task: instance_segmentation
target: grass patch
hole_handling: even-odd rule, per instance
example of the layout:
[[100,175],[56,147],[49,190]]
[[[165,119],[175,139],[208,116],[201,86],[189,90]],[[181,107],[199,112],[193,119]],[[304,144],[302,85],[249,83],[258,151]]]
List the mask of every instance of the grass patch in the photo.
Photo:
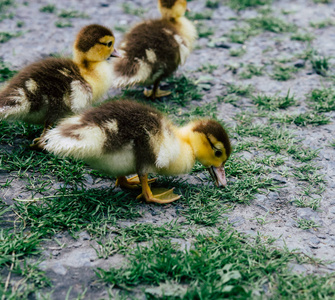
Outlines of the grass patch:
[[220,1],[218,0],[213,0],[215,1],[209,0],[207,0],[205,6],[208,8],[213,9],[217,9],[219,7]]
[[310,26],[314,28],[319,29],[330,27],[335,25],[335,23],[333,19],[327,18],[325,19],[320,21],[310,22]]
[[40,8],[39,10],[40,12],[49,13],[54,13],[56,10],[56,6],[53,4],[50,4],[46,5]]
[[265,5],[271,4],[272,2],[272,0],[228,0],[227,3],[232,9],[238,10],[242,10],[247,8]]
[[9,8],[13,7],[15,3],[14,0],[0,0],[0,22],[4,20],[4,19],[13,18],[14,14],[12,13],[6,13],[6,12]]
[[306,197],[303,196],[293,199],[293,203],[298,207],[304,207],[302,208],[308,207],[314,209],[312,210],[317,210],[320,206],[321,199],[320,198],[316,199],[309,199]]
[[69,20],[64,21],[62,20],[58,20],[54,23],[56,27],[60,28],[73,27],[73,25],[71,21]]
[[321,227],[314,221],[312,220],[300,219],[295,220],[297,221],[298,227],[304,230],[313,229],[311,228],[316,228]]
[[314,71],[318,74],[324,76],[326,76],[330,66],[329,59],[330,61],[330,57],[325,57],[327,56],[320,55],[317,53],[316,53],[310,57],[310,61],[312,65]]
[[18,71],[13,70],[12,71],[8,65],[9,64],[4,63],[0,57],[0,82],[3,82],[13,77],[17,72]]
[[136,203],[135,197],[123,192],[116,192],[112,189],[107,189],[103,190],[99,189],[83,190],[64,190],[53,196],[48,196],[40,198],[35,201],[27,201],[25,202],[21,200],[15,204],[15,209],[17,213],[24,222],[31,230],[44,236],[67,230],[70,234],[75,235],[80,230],[84,229],[91,233],[98,234],[101,232],[101,228],[115,225],[117,220],[128,219],[133,219],[140,216],[134,202]]
[[261,34],[261,30],[259,29],[254,28],[247,24],[244,26],[238,26],[232,29],[231,30],[227,35],[231,42],[235,43],[244,44],[246,40],[250,37],[258,35],[260,32]]
[[298,126],[308,126],[306,125],[318,126],[328,124],[331,122],[330,118],[326,116],[323,114],[317,114],[310,112],[306,112],[306,113],[291,115],[279,115],[270,116],[270,121],[272,122],[289,123],[294,124]]
[[239,48],[233,48],[229,50],[230,57],[231,56],[236,57],[240,57],[244,55],[246,52],[245,48],[241,47]]
[[114,28],[115,30],[121,32],[121,33],[125,33],[129,30],[129,26],[127,25],[115,25]]
[[314,110],[318,112],[327,112],[334,111],[335,109],[335,90],[332,88],[322,88],[320,89],[315,89],[310,92],[307,96],[307,99],[309,107]]
[[264,14],[247,20],[251,27],[255,29],[259,29],[264,31],[268,31],[276,33],[292,32],[296,32],[297,28],[295,24],[290,24],[283,20],[268,14]]
[[[6,276],[0,285],[0,294],[2,295],[2,299],[27,299],[41,288],[50,286],[51,284],[49,279],[45,275],[43,271],[39,270],[37,263],[31,263],[30,257],[31,258],[40,254],[42,250],[39,246],[42,237],[36,233],[27,234],[20,230],[13,232],[12,231],[0,229],[0,238],[1,242],[0,247],[0,266],[1,274]],[[9,281],[9,279],[14,276],[20,278],[20,284],[19,288],[16,284],[12,285]]]
[[272,78],[279,81],[286,81],[292,78],[293,73],[296,73],[298,70],[298,68],[291,66],[280,64],[275,64],[273,69],[273,73],[271,75]]
[[137,7],[133,4],[129,3],[123,3],[122,5],[123,11],[127,14],[138,16],[142,17],[147,11],[148,10],[141,8],[143,7]]
[[307,32],[303,32],[299,31],[297,32],[292,34],[291,36],[291,40],[293,40],[305,42],[310,42],[314,40],[315,38],[315,36],[311,33]]
[[247,64],[244,68],[242,72],[239,75],[240,78],[243,79],[250,79],[254,76],[262,76],[263,74],[264,66],[257,65],[251,64]]
[[229,84],[227,87],[227,92],[230,94],[235,94],[239,96],[243,96],[247,97],[251,96],[252,92],[253,92],[254,88],[251,84],[247,85],[243,85]]
[[0,32],[0,43],[4,43],[10,40],[11,39],[22,35],[22,32],[15,33],[5,32]]
[[191,12],[186,12],[185,16],[190,20],[210,20],[212,18],[213,12],[211,9],[206,9],[201,12],[197,12],[189,11]]
[[252,98],[253,102],[256,104],[259,109],[263,109],[272,111],[280,109],[285,109],[291,106],[293,106],[297,104],[297,102],[293,94],[293,96],[290,95],[290,91],[289,90],[285,97],[275,95],[275,96],[264,95],[260,94]]
[[[191,249],[182,250],[178,244],[173,244],[170,240],[154,239],[149,246],[139,246],[128,255],[129,263],[120,269],[112,269],[108,270],[98,269],[97,274],[100,280],[122,289],[129,290],[145,286],[144,291],[149,297],[154,292],[160,291],[162,296],[168,294],[171,298],[194,299],[219,299],[256,298],[260,296],[273,295],[277,298],[286,295],[293,298],[297,294],[301,295],[301,299],[315,295],[326,297],[332,297],[335,293],[329,285],[335,281],[331,276],[317,277],[312,275],[304,276],[295,274],[289,271],[288,264],[298,256],[293,253],[276,249],[271,244],[273,240],[262,239],[261,235],[251,240],[229,229],[219,229],[219,234],[201,234],[197,235]],[[287,282],[294,282],[293,286]]]
[[200,72],[205,72],[211,74],[216,70],[218,69],[218,65],[213,64],[209,63],[206,63],[201,66],[201,67],[196,70]]
[[214,34],[215,32],[213,27],[209,27],[207,26],[202,22],[198,22],[196,25],[198,36],[200,38],[206,38]]
[[61,10],[61,11],[58,15],[58,17],[63,18],[77,18],[88,19],[91,17],[85,13],[77,11],[78,10]]

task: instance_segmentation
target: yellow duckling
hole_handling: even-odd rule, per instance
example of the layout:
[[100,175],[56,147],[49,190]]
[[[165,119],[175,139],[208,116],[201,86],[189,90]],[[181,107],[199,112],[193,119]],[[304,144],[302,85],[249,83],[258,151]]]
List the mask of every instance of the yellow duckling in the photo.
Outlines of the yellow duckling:
[[[73,49],[73,60],[62,58],[49,58],[29,65],[16,75],[0,93],[0,119],[9,119],[20,120],[36,124],[44,124],[44,129],[42,135],[59,119],[69,114],[79,112],[102,96],[108,90],[111,85],[112,76],[106,77],[110,66],[107,60],[110,56],[120,56],[114,47],[115,39],[112,31],[105,27],[95,24],[83,27],[77,36]],[[40,138],[36,138],[31,146],[34,148],[41,148],[40,142]]]
[[[194,121],[183,127],[177,127],[173,124],[157,110],[145,105],[128,100],[110,102],[86,111],[81,114],[64,119],[54,128],[48,131],[43,138],[45,149],[57,155],[68,156],[83,160],[93,168],[110,175],[118,177],[116,185],[128,188],[134,188],[141,184],[142,190],[140,197],[144,197],[146,202],[167,203],[177,200],[181,197],[174,194],[169,190],[159,195],[154,195],[148,185],[155,180],[148,180],[148,173],[152,173],[164,175],[175,175],[189,173],[197,160],[210,170],[211,174],[217,185],[226,185],[224,165],[231,152],[230,140],[224,128],[216,121],[207,119]],[[139,175],[129,179],[124,176],[136,173]]]
[[187,0],[158,0],[158,7],[162,15],[162,19],[145,21],[135,26],[130,32],[125,35],[124,39],[120,45],[120,51],[123,57],[119,60],[113,62],[112,71],[114,79],[113,84],[114,87],[120,87],[131,86],[135,84],[149,85],[153,84],[153,90],[145,90],[144,94],[148,97],[155,98],[169,95],[172,92],[159,90],[159,84],[161,80],[169,76],[176,70],[178,66],[184,64],[192,49],[193,44],[197,35],[195,27],[184,15],[187,8]]

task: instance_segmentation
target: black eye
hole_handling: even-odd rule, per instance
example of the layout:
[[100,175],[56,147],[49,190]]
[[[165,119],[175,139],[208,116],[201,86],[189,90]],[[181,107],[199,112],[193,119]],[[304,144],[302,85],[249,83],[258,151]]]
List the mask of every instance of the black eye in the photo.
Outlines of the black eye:
[[111,42],[110,42],[106,44],[108,45],[106,46],[111,47],[113,43]]
[[215,150],[215,155],[216,157],[220,157],[222,155],[222,151],[220,150]]

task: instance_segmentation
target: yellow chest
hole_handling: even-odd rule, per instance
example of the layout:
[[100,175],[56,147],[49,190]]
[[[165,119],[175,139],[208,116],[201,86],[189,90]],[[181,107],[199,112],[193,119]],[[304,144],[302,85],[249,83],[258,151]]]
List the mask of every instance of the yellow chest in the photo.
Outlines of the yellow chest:
[[100,62],[88,70],[86,70],[82,71],[82,75],[84,78],[90,85],[92,89],[93,95],[93,102],[97,101],[100,98],[107,92],[111,85],[112,81],[111,67],[109,63],[106,61],[102,62]]

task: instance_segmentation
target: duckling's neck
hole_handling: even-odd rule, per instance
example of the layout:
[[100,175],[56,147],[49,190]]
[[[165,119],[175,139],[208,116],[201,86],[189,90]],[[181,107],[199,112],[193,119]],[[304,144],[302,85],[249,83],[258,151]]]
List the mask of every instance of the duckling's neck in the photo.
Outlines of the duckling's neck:
[[90,85],[92,89],[93,97],[93,102],[97,100],[103,96],[107,92],[111,85],[112,77],[111,79],[110,64],[106,61],[89,61],[83,56],[74,54],[74,58],[73,60],[75,64],[79,67],[81,75]]
[[185,42],[187,47],[190,49],[192,49],[193,44],[197,36],[196,28],[195,27],[192,22],[183,16],[176,18],[164,19],[170,22],[176,29],[180,35],[181,35]]
[[161,174],[166,175],[173,175],[184,174],[189,173],[192,169],[195,163],[195,156],[194,151],[191,144],[190,135],[190,126],[184,126],[186,127],[176,128],[175,130],[175,134],[179,143],[179,154],[175,159],[171,161],[168,167],[160,171]]

